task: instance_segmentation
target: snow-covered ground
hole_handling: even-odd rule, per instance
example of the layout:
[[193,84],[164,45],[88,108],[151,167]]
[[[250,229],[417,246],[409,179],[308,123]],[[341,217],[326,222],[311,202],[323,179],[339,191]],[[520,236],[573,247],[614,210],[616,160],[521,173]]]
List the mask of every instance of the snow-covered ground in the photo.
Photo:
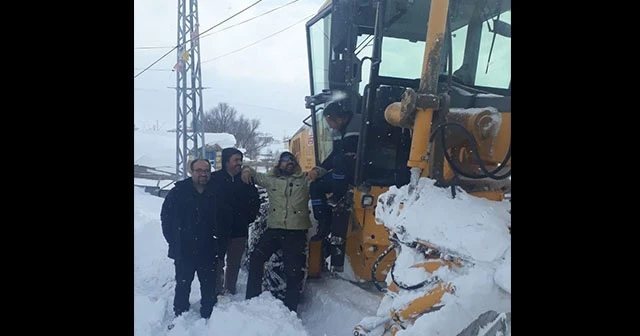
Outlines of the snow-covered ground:
[[[169,331],[165,328],[172,317],[171,305],[174,285],[172,261],[166,257],[167,247],[161,232],[159,214],[163,199],[144,193],[140,188],[134,187],[135,212],[134,217],[134,256],[135,260],[134,289],[135,335],[211,335],[215,334],[252,335],[352,335],[352,329],[366,317],[388,316],[390,307],[397,308],[423,294],[422,290],[408,291],[392,299],[388,297],[381,301],[380,297],[343,280],[327,278],[319,280],[309,280],[298,316],[289,312],[283,304],[267,293],[248,301],[243,300],[247,274],[242,270],[239,279],[238,294],[232,296],[230,301],[218,304],[207,324],[199,316],[197,309],[199,294],[199,284],[196,276],[192,286],[193,311],[175,321],[176,327]],[[446,294],[443,300],[445,308],[418,318],[413,327],[397,335],[455,335],[480,314],[491,309],[500,312],[510,311],[510,237],[504,233],[509,219],[504,214],[509,206],[505,203],[491,202],[461,194],[455,201],[424,179],[410,198],[405,189],[391,190],[387,196],[396,193],[396,202],[404,201],[405,206],[399,217],[393,205],[379,207],[380,218],[387,222],[405,226],[409,235],[431,232],[431,242],[450,249],[457,248],[464,257],[477,264],[458,273],[451,271],[438,273],[441,279],[452,282],[456,288],[455,294]],[[396,277],[407,283],[418,283],[427,276],[423,270],[406,268],[421,259],[411,249],[402,249],[397,262]],[[425,212],[430,210],[436,211],[429,216]],[[456,232],[462,236],[448,236]],[[463,245],[452,244],[456,241]]]
[[172,305],[174,285],[172,261],[167,258],[167,246],[162,235],[159,214],[163,199],[143,192],[141,188],[134,187],[135,212],[134,217],[134,312],[135,316],[134,331],[135,336],[180,335],[308,335],[314,336],[333,335],[351,335],[354,326],[365,316],[374,314],[380,301],[379,296],[359,288],[344,280],[329,278],[309,280],[299,310],[299,315],[290,312],[282,303],[267,292],[251,300],[244,300],[247,274],[242,269],[238,282],[238,293],[230,298],[229,302],[221,302],[216,306],[208,323],[201,319],[198,310],[200,292],[197,277],[193,281],[191,295],[192,311],[176,319],[174,328],[169,331],[167,326],[172,317]]
[[[281,302],[267,293],[248,301],[244,299],[246,275],[243,269],[239,275],[238,293],[225,302],[218,302],[208,323],[200,319],[198,311],[200,291],[197,276],[192,285],[192,311],[174,321],[175,327],[169,331],[166,326],[173,319],[172,306],[174,283],[174,271],[172,261],[167,258],[167,245],[162,235],[159,214],[163,199],[146,193],[140,188],[134,186],[134,332],[135,336],[160,335],[300,335],[325,336],[353,335],[354,326],[381,319],[388,319],[390,310],[400,310],[413,300],[430,291],[430,286],[412,290],[402,290],[396,295],[389,294],[382,298],[380,293],[366,291],[344,280],[329,278],[308,280],[298,314],[290,313]],[[499,313],[511,311],[510,287],[511,249],[509,202],[495,202],[473,197],[461,191],[452,199],[450,189],[435,188],[431,180],[422,178],[411,192],[408,187],[392,188],[379,199],[376,214],[379,221],[398,234],[400,240],[408,242],[419,240],[435,245],[442,251],[461,258],[463,267],[450,270],[442,268],[433,274],[411,266],[425,260],[423,255],[402,245],[399,252],[394,273],[396,279],[406,284],[417,284],[436,275],[444,283],[451,283],[456,290],[443,296],[444,307],[436,311],[420,316],[405,330],[398,332],[397,336],[416,335],[436,335],[455,336],[479,315],[491,309]],[[158,148],[158,141],[150,139],[145,145],[144,136],[136,135],[137,156],[150,158],[175,155],[174,148]]]
[[153,180],[142,178],[134,178],[134,185],[138,186],[147,187],[163,187],[166,189],[171,189],[173,186],[173,181],[171,180]]

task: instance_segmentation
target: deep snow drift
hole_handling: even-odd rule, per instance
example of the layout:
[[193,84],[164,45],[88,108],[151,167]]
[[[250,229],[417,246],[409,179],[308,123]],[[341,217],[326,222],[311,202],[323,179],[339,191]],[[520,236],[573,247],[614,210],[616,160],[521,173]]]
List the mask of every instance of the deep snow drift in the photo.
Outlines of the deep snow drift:
[[167,258],[167,245],[162,235],[159,214],[163,199],[143,192],[141,188],[134,187],[134,336],[181,335],[306,335],[314,336],[335,335],[351,335],[353,327],[365,316],[374,314],[380,301],[380,296],[374,293],[370,293],[343,280],[330,278],[308,280],[299,310],[299,317],[289,311],[282,303],[267,292],[258,297],[248,301],[244,300],[246,284],[246,272],[241,270],[238,281],[238,293],[230,297],[228,302],[221,302],[216,306],[208,323],[201,319],[198,312],[200,292],[197,275],[192,285],[191,311],[175,320],[175,327],[168,331],[167,326],[172,319],[172,304],[175,281],[172,261]]
[[[282,303],[266,293],[249,301],[243,300],[247,274],[241,269],[237,293],[227,302],[219,302],[208,323],[198,317],[199,284],[197,278],[193,282],[191,295],[192,311],[174,321],[175,327],[170,331],[165,327],[172,319],[172,304],[174,283],[172,261],[166,257],[167,247],[161,232],[159,214],[163,199],[144,193],[140,188],[134,187],[135,212],[134,217],[134,283],[135,335],[211,335],[215,334],[244,335],[352,335],[353,328],[364,319],[375,319],[377,315],[388,318],[390,308],[401,308],[413,299],[423,295],[426,289],[402,292],[396,297],[386,296],[381,301],[379,293],[371,293],[343,280],[328,278],[317,280],[308,280],[303,300],[300,305],[300,316],[290,313]],[[405,227],[405,234],[399,236],[404,240],[419,238],[457,253],[469,262],[460,272],[440,270],[436,273],[443,281],[452,282],[456,289],[455,294],[445,294],[442,309],[419,317],[412,326],[397,335],[456,335],[480,314],[488,310],[510,313],[510,236],[507,229],[510,225],[509,202],[494,202],[476,198],[459,192],[455,199],[451,198],[450,191],[434,187],[431,180],[422,179],[413,194],[408,194],[408,187],[392,188],[381,196],[376,212],[379,219],[393,229]],[[421,282],[429,275],[423,270],[406,268],[422,260],[422,256],[407,248],[402,248],[398,256],[395,272],[396,278],[410,284]],[[403,211],[398,212],[400,202],[404,205]]]
[[[396,261],[395,278],[405,284],[418,284],[436,275],[443,283],[451,283],[455,289],[454,294],[446,293],[442,299],[443,307],[439,310],[421,316],[408,328],[399,332],[397,336],[414,335],[456,335],[482,313],[491,310],[501,313],[511,312],[511,272],[510,201],[498,202],[472,196],[459,189],[454,199],[451,194],[451,190],[435,187],[433,179],[421,178],[412,193],[408,185],[398,189],[393,187],[379,198],[376,213],[377,220],[396,232],[400,241],[412,242],[418,239],[436,246],[441,251],[462,259],[464,265],[458,269],[441,268],[430,275],[422,268],[409,268],[413,265],[425,260],[422,254],[402,245]],[[400,290],[397,296],[385,296],[378,310],[378,317],[388,317],[390,309],[402,309],[413,300],[426,294],[433,286],[427,286],[414,290]],[[387,283],[391,282],[390,273],[387,277]]]
[[[352,335],[354,327],[363,321],[389,317],[390,308],[400,309],[412,300],[423,295],[429,288],[398,292],[398,296],[381,297],[381,293],[366,291],[344,280],[329,278],[307,280],[298,316],[289,312],[282,303],[266,293],[249,301],[244,300],[246,273],[242,269],[238,281],[238,293],[216,306],[208,323],[199,318],[199,283],[196,277],[192,285],[192,311],[174,321],[176,327],[167,331],[167,325],[173,320],[172,305],[174,285],[172,261],[167,258],[167,246],[161,231],[160,210],[163,199],[143,192],[141,188],[134,187],[134,332],[135,336],[182,335],[298,335],[325,336]],[[379,199],[376,214],[381,224],[396,232],[401,240],[409,242],[419,238],[464,259],[464,268],[456,271],[439,270],[436,274],[443,282],[451,282],[455,287],[455,293],[443,296],[444,307],[437,311],[419,317],[413,325],[397,335],[436,335],[455,336],[473,320],[485,311],[510,312],[511,264],[511,248],[509,202],[495,202],[473,197],[459,190],[454,200],[449,189],[435,188],[431,180],[422,178],[411,195],[408,187],[392,188]],[[175,133],[135,131],[135,157],[139,163],[157,167],[172,165],[175,159]],[[396,278],[407,284],[419,283],[432,276],[422,269],[408,267],[423,260],[423,256],[408,248],[400,248],[394,273]],[[346,264],[344,277],[348,278],[350,268]]]

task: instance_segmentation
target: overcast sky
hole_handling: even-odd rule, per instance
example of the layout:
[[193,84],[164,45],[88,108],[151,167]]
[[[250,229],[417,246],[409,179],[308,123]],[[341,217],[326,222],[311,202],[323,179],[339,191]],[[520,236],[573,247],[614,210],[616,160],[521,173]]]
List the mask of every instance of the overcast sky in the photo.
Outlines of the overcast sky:
[[[317,12],[324,0],[299,0],[294,3],[276,11],[229,29],[201,38],[202,83],[210,89],[203,90],[203,107],[205,112],[221,102],[226,102],[248,118],[257,118],[261,120],[261,131],[272,134],[277,140],[281,140],[285,134],[291,136],[301,125],[308,112],[304,107],[304,96],[309,94],[309,85],[305,30],[306,19],[285,31],[238,52],[211,61],[207,61],[249,45],[283,29]],[[177,43],[177,0],[134,0],[134,76],[167,52]],[[176,118],[176,91],[167,87],[176,87],[176,73],[171,71],[177,60],[175,50],[150,69],[134,79],[134,120],[137,127],[159,125],[163,130],[175,128]],[[255,2],[257,0],[199,0],[199,20],[201,33]],[[285,4],[293,0],[265,0],[211,31],[215,32]],[[169,47],[162,49],[136,49],[141,47]]]

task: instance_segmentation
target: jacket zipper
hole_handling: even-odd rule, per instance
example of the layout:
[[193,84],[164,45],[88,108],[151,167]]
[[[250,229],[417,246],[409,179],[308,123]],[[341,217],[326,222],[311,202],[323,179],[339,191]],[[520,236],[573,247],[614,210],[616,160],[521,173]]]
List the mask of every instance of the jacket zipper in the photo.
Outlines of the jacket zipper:
[[288,205],[289,197],[290,196],[292,192],[291,187],[290,187],[289,186],[290,182],[288,177],[286,180],[286,187],[288,187],[289,187],[289,193],[289,195],[287,195],[286,188],[285,189],[285,196],[286,200],[285,207],[285,213],[284,222],[285,230],[287,227],[287,222],[286,222],[288,215]]

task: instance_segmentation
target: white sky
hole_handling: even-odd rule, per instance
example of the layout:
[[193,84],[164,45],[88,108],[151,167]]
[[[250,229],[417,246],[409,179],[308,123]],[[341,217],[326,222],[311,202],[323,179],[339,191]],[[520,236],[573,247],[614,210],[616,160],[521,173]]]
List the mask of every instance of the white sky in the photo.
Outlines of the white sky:
[[[308,112],[304,107],[304,96],[309,94],[309,86],[304,21],[266,40],[238,52],[210,62],[204,62],[248,45],[287,27],[309,15],[315,13],[324,0],[300,0],[295,3],[259,18],[201,39],[202,81],[207,90],[203,90],[203,107],[205,111],[214,107],[220,102],[227,102],[248,118],[257,118],[261,120],[260,131],[272,134],[277,140],[281,140],[285,134],[290,136],[300,127]],[[157,125],[164,129],[174,128],[176,121],[176,103],[175,90],[166,88],[176,86],[176,74],[170,71],[176,61],[176,51],[174,51],[151,68],[164,71],[147,71],[134,80],[134,121],[138,127]],[[134,47],[163,46],[173,47],[177,41],[177,0],[134,0]],[[199,0],[200,33],[213,26],[255,2],[255,0]],[[240,22],[287,3],[292,0],[265,0],[210,32],[214,32]],[[166,53],[171,48],[146,50],[134,49],[134,75]]]

